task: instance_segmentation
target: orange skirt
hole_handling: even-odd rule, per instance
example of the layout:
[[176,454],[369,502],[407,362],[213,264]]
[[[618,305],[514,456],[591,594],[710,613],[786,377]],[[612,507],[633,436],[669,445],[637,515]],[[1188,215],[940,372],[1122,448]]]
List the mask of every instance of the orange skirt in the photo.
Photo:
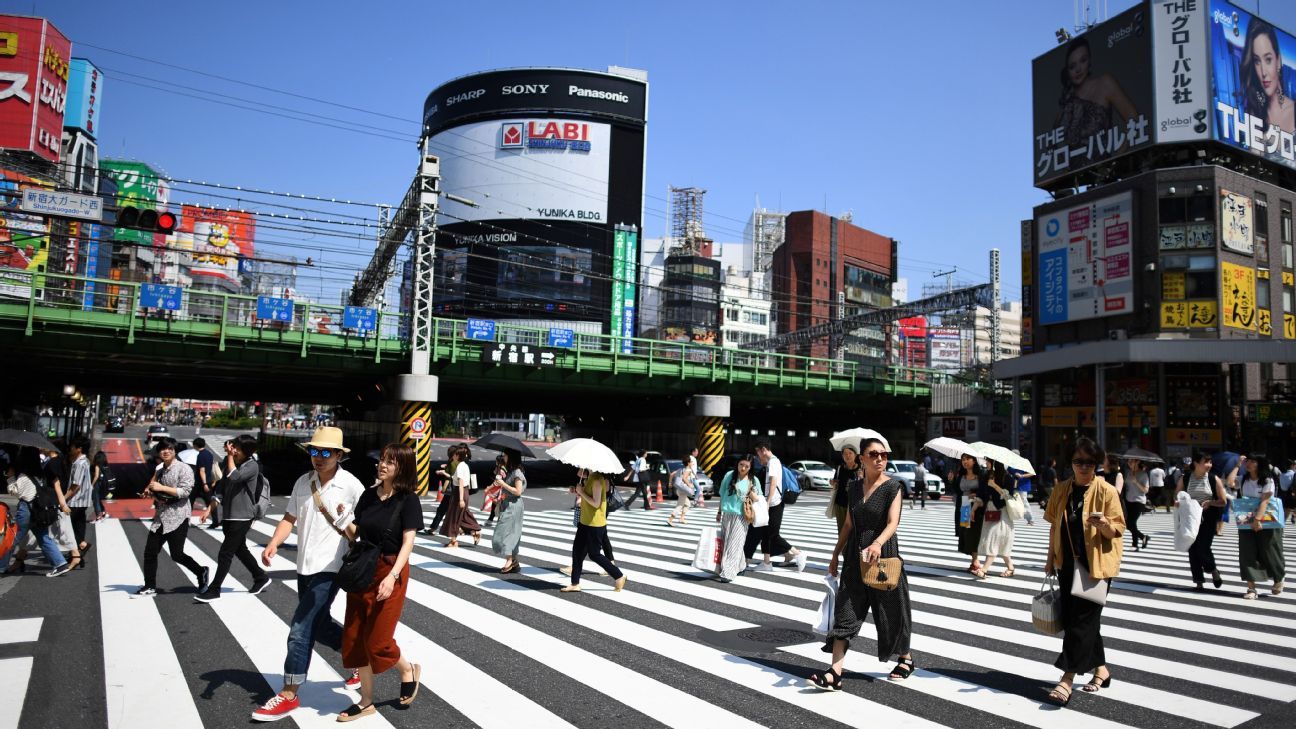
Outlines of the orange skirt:
[[395,562],[397,555],[382,555],[378,561],[373,582],[364,593],[348,593],[341,649],[344,668],[369,667],[375,675],[383,673],[399,662],[401,652],[394,639],[394,633],[402,613],[409,576],[409,564],[404,567],[390,596],[381,602],[377,598],[379,584],[386,578]]

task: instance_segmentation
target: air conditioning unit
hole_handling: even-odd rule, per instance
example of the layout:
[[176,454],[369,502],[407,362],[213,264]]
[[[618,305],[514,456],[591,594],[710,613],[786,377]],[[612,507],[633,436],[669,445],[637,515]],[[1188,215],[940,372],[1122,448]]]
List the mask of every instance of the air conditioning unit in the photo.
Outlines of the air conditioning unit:
[[1109,339],[1115,341],[1123,341],[1128,339],[1128,333],[1126,329],[1114,329],[1109,332]]

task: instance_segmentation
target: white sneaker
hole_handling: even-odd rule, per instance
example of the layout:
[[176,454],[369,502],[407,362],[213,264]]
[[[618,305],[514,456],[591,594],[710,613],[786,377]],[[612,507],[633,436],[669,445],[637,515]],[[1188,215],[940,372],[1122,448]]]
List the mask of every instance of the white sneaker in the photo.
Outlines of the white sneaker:
[[802,552],[797,555],[795,559],[797,572],[803,572],[805,568],[808,558],[804,552]]
[[751,571],[758,572],[773,572],[774,570],[772,563],[760,562],[755,567],[751,568]]

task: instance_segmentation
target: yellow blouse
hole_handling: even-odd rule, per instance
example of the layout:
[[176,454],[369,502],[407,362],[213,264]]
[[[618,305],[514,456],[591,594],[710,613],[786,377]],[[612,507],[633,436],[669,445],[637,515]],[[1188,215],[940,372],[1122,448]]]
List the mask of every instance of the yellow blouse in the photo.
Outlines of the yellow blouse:
[[581,506],[580,523],[592,527],[601,527],[606,526],[606,517],[607,507],[606,490],[608,486],[607,478],[597,474],[591,474],[580,488],[586,497],[591,499],[595,498],[596,493],[602,493],[599,508],[595,509],[582,499]]
[[[1116,488],[1097,475],[1087,489],[1083,499],[1083,513],[1103,512],[1116,535],[1109,539],[1100,534],[1098,528],[1086,521],[1083,527],[1084,539],[1091,575],[1096,579],[1114,578],[1118,575],[1123,553],[1123,534],[1126,528],[1120,496]],[[1050,531],[1050,543],[1055,568],[1060,569],[1063,563],[1063,542],[1066,530],[1064,516],[1073,486],[1073,479],[1057,482],[1046,507],[1044,518],[1052,525]]]

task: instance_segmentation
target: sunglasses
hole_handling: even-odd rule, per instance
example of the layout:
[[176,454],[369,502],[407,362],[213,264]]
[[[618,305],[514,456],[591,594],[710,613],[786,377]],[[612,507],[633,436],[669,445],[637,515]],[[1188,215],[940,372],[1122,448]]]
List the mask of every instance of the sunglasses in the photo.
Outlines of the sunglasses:
[[321,449],[312,447],[308,449],[308,452],[311,457],[329,458],[333,455],[335,451],[331,449]]
[[869,451],[864,454],[865,457],[875,460],[888,460],[888,453],[881,451]]
[[1097,462],[1093,460],[1083,459],[1076,459],[1071,462],[1074,467],[1093,468],[1097,466]]

